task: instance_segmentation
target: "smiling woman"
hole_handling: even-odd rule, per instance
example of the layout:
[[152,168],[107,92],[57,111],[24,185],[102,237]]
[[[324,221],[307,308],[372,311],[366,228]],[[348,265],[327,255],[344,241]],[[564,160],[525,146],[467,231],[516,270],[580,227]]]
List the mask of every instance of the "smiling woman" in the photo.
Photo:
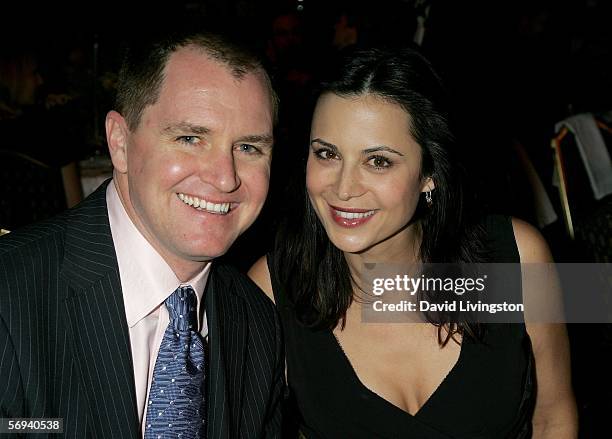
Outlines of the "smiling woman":
[[426,60],[415,50],[368,50],[349,53],[329,81],[323,84],[312,120],[303,209],[296,209],[277,236],[274,251],[256,263],[249,274],[276,302],[284,328],[288,385],[295,399],[299,429],[307,438],[381,438],[414,437],[431,439],[466,438],[545,438],[576,437],[575,410],[570,382],[567,340],[564,327],[524,324],[487,325],[454,318],[448,312],[424,313],[424,323],[375,323],[364,321],[363,311],[371,297],[365,286],[373,263],[383,264],[505,262],[544,262],[550,260],[546,245],[535,229],[507,217],[491,216],[480,217],[467,201],[456,154],[458,147],[451,133],[442,84]]
[[[328,92],[320,98],[313,118],[311,136],[311,153],[308,159],[306,184],[311,203],[329,238],[339,250],[350,253],[357,253],[369,248],[372,260],[383,261],[383,255],[396,246],[406,252],[406,257],[411,257],[414,228],[406,226],[414,214],[421,192],[434,190],[434,183],[431,177],[421,177],[421,150],[410,134],[410,119],[407,112],[400,106],[375,95],[341,97]],[[365,226],[356,234],[352,229]]]

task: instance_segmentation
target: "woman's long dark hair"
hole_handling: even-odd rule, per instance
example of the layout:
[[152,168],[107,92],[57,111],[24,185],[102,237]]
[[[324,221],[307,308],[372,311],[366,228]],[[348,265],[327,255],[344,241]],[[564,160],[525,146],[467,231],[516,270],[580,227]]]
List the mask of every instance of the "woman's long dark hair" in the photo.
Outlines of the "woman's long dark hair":
[[[411,134],[420,146],[422,153],[421,176],[434,179],[433,203],[429,208],[421,198],[416,214],[422,237],[419,254],[422,263],[466,263],[482,261],[484,257],[483,232],[468,215],[473,213],[473,209],[467,207],[468,199],[455,151],[456,143],[450,128],[446,96],[440,79],[426,59],[413,49],[362,49],[346,54],[330,79],[322,83],[321,94],[330,93],[343,97],[374,95],[401,106],[411,117]],[[293,213],[280,228],[276,238],[272,274],[295,307],[298,319],[305,325],[317,328],[332,328],[344,323],[347,310],[354,298],[351,275],[343,253],[331,243],[306,194],[305,180],[301,180],[301,197],[299,209],[290,209]],[[452,322],[438,315],[432,322],[438,326],[440,343],[444,344],[457,332],[480,339],[480,326],[466,322]],[[444,326],[448,330],[445,337],[440,331]]]

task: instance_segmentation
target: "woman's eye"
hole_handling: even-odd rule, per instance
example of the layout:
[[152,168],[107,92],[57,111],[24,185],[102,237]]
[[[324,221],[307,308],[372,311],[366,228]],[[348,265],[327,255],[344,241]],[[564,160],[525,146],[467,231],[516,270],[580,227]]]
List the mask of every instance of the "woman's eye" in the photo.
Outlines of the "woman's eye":
[[331,160],[337,158],[337,154],[328,149],[323,148],[318,150],[314,151],[315,156],[320,159],[323,160]]
[[367,163],[371,166],[377,169],[379,169],[388,168],[392,166],[392,162],[387,158],[383,156],[372,156],[374,157],[370,157]]

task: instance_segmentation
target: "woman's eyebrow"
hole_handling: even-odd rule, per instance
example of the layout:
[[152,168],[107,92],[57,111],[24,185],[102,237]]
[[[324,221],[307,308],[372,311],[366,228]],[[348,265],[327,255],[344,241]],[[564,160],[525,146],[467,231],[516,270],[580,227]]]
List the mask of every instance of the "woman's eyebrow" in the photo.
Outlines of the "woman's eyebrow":
[[325,141],[319,138],[317,138],[310,141],[311,146],[312,144],[317,143],[330,149],[335,152],[338,152],[338,150],[337,146],[331,143]]
[[377,146],[365,149],[362,152],[363,155],[367,155],[372,153],[374,152],[385,151],[387,152],[396,154],[402,157],[403,157],[403,154],[396,150],[384,145],[379,145],[381,146]]
[[[365,149],[360,153],[363,155],[367,155],[376,152],[384,151],[395,154],[401,157],[405,156],[398,151],[385,145],[380,145],[369,148]],[[317,143],[330,149],[335,152],[339,152],[337,146],[331,143],[325,141],[319,138],[311,140],[311,145]]]

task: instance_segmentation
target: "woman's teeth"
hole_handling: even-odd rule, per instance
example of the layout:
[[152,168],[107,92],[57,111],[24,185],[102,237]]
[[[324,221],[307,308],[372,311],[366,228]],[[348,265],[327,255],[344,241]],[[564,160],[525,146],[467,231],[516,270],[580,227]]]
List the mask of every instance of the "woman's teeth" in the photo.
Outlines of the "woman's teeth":
[[202,211],[204,210],[210,213],[223,215],[228,213],[230,209],[230,203],[212,203],[202,199],[192,196],[186,195],[182,193],[177,193],[178,197],[182,202],[195,208]]
[[336,210],[334,210],[334,211],[336,215],[346,219],[358,219],[368,217],[374,214],[376,212],[373,210],[365,212],[347,212]]

